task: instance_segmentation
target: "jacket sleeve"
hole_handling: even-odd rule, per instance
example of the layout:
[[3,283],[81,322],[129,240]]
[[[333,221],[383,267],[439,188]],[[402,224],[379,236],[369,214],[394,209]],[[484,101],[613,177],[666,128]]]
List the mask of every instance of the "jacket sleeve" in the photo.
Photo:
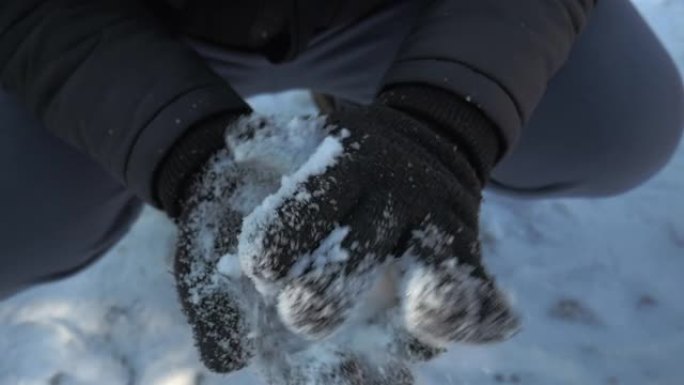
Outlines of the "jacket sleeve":
[[49,131],[94,158],[115,177],[148,202],[153,202],[152,186],[155,169],[174,142],[196,123],[211,116],[248,109],[247,105],[222,79],[213,73],[195,53],[161,25],[139,0],[1,0],[0,5],[0,83],[5,90],[19,96],[42,120]]
[[508,148],[514,143],[522,125],[528,119],[545,91],[548,82],[565,61],[576,38],[587,20],[597,0],[432,0],[407,39],[384,81],[384,89],[399,84],[426,84],[450,91],[476,104],[499,128]]

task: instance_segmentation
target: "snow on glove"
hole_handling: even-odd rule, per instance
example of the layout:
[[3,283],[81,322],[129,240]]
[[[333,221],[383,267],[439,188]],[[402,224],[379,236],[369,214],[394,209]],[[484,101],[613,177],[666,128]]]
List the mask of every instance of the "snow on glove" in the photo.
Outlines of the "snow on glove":
[[[392,337],[385,334],[388,329],[382,322],[364,326],[355,330],[367,334],[360,338],[352,332],[340,339],[313,343],[294,334],[283,325],[274,306],[257,293],[251,281],[242,274],[236,254],[237,232],[241,219],[254,209],[265,197],[278,189],[282,175],[292,174],[319,145],[326,133],[323,119],[274,119],[255,116],[241,119],[232,125],[224,149],[217,152],[197,174],[181,206],[181,214],[177,219],[180,231],[175,269],[178,291],[204,363],[214,371],[229,372],[254,363],[268,384],[284,385],[412,385],[413,378],[406,364],[388,354],[385,343],[393,344]],[[358,340],[368,341],[367,336],[373,336],[373,343],[358,344]]]
[[395,258],[400,258],[401,282],[397,296],[401,300],[402,317],[409,334],[425,345],[440,346],[456,341],[478,343],[501,340],[511,335],[518,323],[506,300],[482,265],[478,235],[478,218],[482,187],[499,153],[498,139],[489,121],[475,108],[442,91],[423,87],[404,86],[384,93],[374,105],[335,112],[328,120],[339,128],[333,135],[337,141],[324,149],[275,194],[243,221],[238,251],[243,267],[264,297],[275,301],[282,320],[294,332],[316,340],[329,336],[353,316],[355,306],[374,283],[382,266]]
[[254,354],[254,343],[252,335],[253,314],[246,309],[253,309],[250,296],[254,292],[248,279],[220,276],[216,275],[216,265],[222,256],[236,246],[238,230],[244,215],[226,202],[238,186],[239,173],[225,147],[224,135],[227,127],[250,113],[249,107],[245,104],[242,110],[231,111],[208,118],[199,122],[177,142],[158,169],[155,185],[158,203],[175,221],[178,226],[178,237],[174,263],[174,273],[178,294],[185,314],[192,328],[196,343],[203,362],[210,369],[217,372],[230,372],[247,366]]
[[259,304],[258,299],[249,297],[251,283],[243,277],[225,277],[216,275],[216,267],[221,257],[235,248],[242,216],[226,200],[236,187],[238,173],[235,168],[228,166],[219,171],[209,166],[192,186],[181,214],[177,219],[179,234],[176,250],[174,272],[179,296],[185,314],[192,329],[203,362],[211,370],[224,373],[235,371],[248,365],[254,354],[254,342],[251,334],[253,330],[253,304]]
[[235,267],[228,273],[218,271],[221,263],[230,265],[231,259],[225,255],[235,255],[242,220],[264,197],[277,189],[281,176],[304,161],[298,158],[306,157],[321,140],[324,133],[320,122],[310,121],[301,124],[302,131],[288,137],[289,130],[281,129],[275,122],[260,116],[243,114],[243,116],[220,116],[207,122],[186,137],[175,149],[162,169],[158,184],[162,206],[175,218],[179,232],[175,258],[174,273],[183,310],[191,326],[202,361],[211,370],[224,373],[235,371],[249,365],[259,349],[257,344],[264,344],[263,339],[257,332],[280,333],[278,323],[263,319],[269,310],[249,279],[241,274],[237,257],[233,258]]

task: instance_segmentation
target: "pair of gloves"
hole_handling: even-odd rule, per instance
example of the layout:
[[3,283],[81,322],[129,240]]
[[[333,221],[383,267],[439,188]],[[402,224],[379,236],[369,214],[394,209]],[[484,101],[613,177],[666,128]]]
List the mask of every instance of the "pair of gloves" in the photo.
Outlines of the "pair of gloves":
[[[175,274],[179,295],[205,365],[216,372],[230,372],[248,366],[259,348],[255,328],[255,308],[267,312],[264,304],[270,304],[284,330],[307,341],[325,341],[352,319],[362,297],[372,288],[382,267],[395,263],[399,283],[393,286],[396,305],[391,310],[400,321],[396,328],[397,342],[392,348],[401,363],[429,359],[452,342],[482,343],[503,340],[517,331],[518,321],[481,261],[478,225],[482,188],[502,149],[495,127],[472,105],[447,92],[426,86],[402,85],[382,92],[371,106],[344,108],[327,116],[328,133],[339,145],[336,161],[299,181],[272,203],[271,214],[259,218],[257,225],[241,226],[245,213],[231,206],[231,198],[240,187],[241,171],[219,163],[231,158],[230,149],[225,147],[224,128],[241,114],[213,117],[180,140],[159,169],[156,187],[160,203],[178,222],[180,233],[175,260]],[[324,375],[347,378],[348,384],[411,383],[410,374],[402,370],[383,370],[384,380],[372,380],[374,370],[351,356]],[[227,286],[216,279],[215,271],[223,255],[239,254],[244,272]],[[253,130],[239,133],[240,140],[247,143],[258,134],[259,124],[253,124]],[[310,255],[334,251],[344,257],[330,256],[323,263],[314,261]],[[243,242],[250,247],[238,249]]]

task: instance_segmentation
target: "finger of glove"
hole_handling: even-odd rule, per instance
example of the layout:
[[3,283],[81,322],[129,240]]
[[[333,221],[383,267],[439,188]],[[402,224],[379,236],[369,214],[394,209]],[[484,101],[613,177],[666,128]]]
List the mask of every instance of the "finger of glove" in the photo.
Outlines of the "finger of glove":
[[432,218],[424,221],[420,229],[413,231],[407,254],[413,257],[413,265],[408,268],[403,284],[404,296],[403,307],[407,330],[421,342],[434,346],[444,346],[451,342],[485,343],[507,339],[515,333],[519,326],[518,318],[512,310],[506,296],[497,288],[480,263],[480,248],[476,233],[460,223],[457,218],[446,216],[447,221],[435,222]]
[[318,339],[328,336],[345,322],[375,282],[377,268],[387,257],[394,248],[401,234],[401,218],[395,214],[391,196],[377,193],[366,198],[345,220],[342,227],[333,232],[312,255],[311,264],[304,273],[288,283],[278,297],[278,310],[283,321],[294,332],[309,338]]
[[[191,285],[178,288],[184,311],[192,328],[196,344],[203,362],[210,370],[223,373],[231,372],[242,368],[248,365],[254,353],[252,343],[250,339],[251,325],[247,322],[240,302],[235,294],[228,290],[209,292],[203,290],[201,286],[208,286],[208,280],[202,279]],[[178,274],[179,281],[183,280],[188,275]]]
[[254,280],[258,287],[267,287],[283,279],[301,258],[316,250],[356,202],[358,195],[358,181],[353,177],[349,160],[343,158],[336,164],[328,168],[323,174],[310,176],[291,191],[285,186],[277,193],[269,198],[244,220],[239,245],[239,254],[246,273]]
[[[238,283],[222,278],[220,285],[216,282],[215,264],[220,255],[216,251],[226,247],[226,236],[218,236],[217,230],[229,226],[230,216],[221,224],[216,224],[208,217],[203,218],[210,223],[187,220],[180,227],[180,233],[175,262],[175,276],[179,295],[184,311],[192,328],[196,344],[203,362],[208,368],[214,371],[224,373],[235,371],[247,366],[254,353],[252,343],[249,337],[253,328],[244,315],[241,287]],[[213,238],[206,247],[201,247],[199,240],[200,229],[206,226],[216,229],[213,233],[204,231],[204,234],[213,234]],[[235,227],[234,222],[231,228]]]
[[238,300],[234,297],[223,292],[217,292],[203,298],[195,304],[194,310],[189,317],[198,350],[202,361],[207,368],[217,373],[229,373],[248,366],[254,354],[253,341],[248,337],[252,327],[247,322]]

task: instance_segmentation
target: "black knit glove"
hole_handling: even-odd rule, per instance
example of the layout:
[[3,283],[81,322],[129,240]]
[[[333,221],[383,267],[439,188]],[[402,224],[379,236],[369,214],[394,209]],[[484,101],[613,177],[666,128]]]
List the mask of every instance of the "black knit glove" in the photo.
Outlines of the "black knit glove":
[[[390,370],[377,370],[363,366],[353,350],[342,348],[339,353],[339,365],[323,368],[317,379],[348,378],[338,383],[358,383],[354,378],[384,377],[377,384],[413,383],[402,362],[429,358],[443,346],[451,341],[486,342],[504,339],[517,328],[517,321],[481,263],[478,236],[478,217],[482,186],[501,149],[494,129],[478,110],[450,94],[431,88],[405,86],[384,92],[373,106],[342,110],[329,117],[328,122],[339,126],[331,135],[338,138],[341,145],[334,164],[315,171],[281,198],[271,210],[251,213],[243,224],[246,213],[232,206],[232,196],[240,183],[241,171],[229,165],[216,166],[219,159],[231,159],[229,149],[215,151],[213,160],[191,174],[193,183],[179,183],[188,177],[179,178],[175,166],[160,170],[160,197],[168,212],[176,216],[180,231],[175,270],[179,295],[205,364],[214,371],[229,372],[246,366],[261,347],[254,329],[273,308],[279,314],[277,325],[265,325],[282,334],[281,326],[306,340],[319,340],[328,336],[350,318],[355,306],[389,263],[397,270],[396,301],[401,305],[388,311],[400,314],[389,318],[403,320],[393,327],[396,339],[388,347],[398,359]],[[215,275],[221,256],[236,253],[249,276],[224,277]],[[192,148],[195,154],[203,152],[200,144],[179,146],[181,159]],[[394,373],[392,379],[378,373]],[[168,164],[184,165],[176,159]]]
[[329,122],[339,127],[335,134],[343,147],[334,164],[313,173],[278,202],[271,212],[251,215],[248,226],[243,225],[241,237],[249,247],[239,251],[247,272],[261,290],[276,299],[279,313],[286,325],[296,333],[316,339],[327,337],[350,317],[358,301],[374,282],[381,264],[397,260],[401,273],[397,295],[406,329],[419,341],[430,346],[440,346],[455,341],[478,343],[501,340],[517,329],[517,322],[506,301],[482,265],[478,235],[478,216],[483,185],[500,152],[496,129],[476,108],[446,92],[426,87],[403,86],[383,93],[374,105],[343,110],[330,116]]
[[249,337],[251,326],[244,315],[249,299],[245,297],[240,278],[235,282],[224,280],[217,280],[216,267],[220,257],[235,247],[242,214],[233,210],[225,201],[235,187],[237,175],[210,169],[211,160],[224,153],[226,128],[251,111],[245,103],[244,109],[210,117],[198,123],[176,143],[157,171],[155,189],[159,206],[176,221],[179,231],[175,257],[174,273],[179,298],[184,312],[192,329],[202,361],[210,369],[217,372],[231,372],[247,366],[253,355],[253,344]]
[[[371,320],[364,325],[381,331],[390,330],[390,339],[385,346],[377,346],[371,363],[362,354],[368,354],[338,341],[312,342],[289,331],[280,319],[273,304],[257,291],[252,281],[241,273],[237,253],[238,236],[242,219],[269,194],[278,190],[281,176],[295,170],[304,161],[326,133],[321,119],[307,118],[299,120],[300,125],[309,126],[311,130],[293,129],[298,139],[283,149],[283,122],[257,116],[241,119],[230,127],[226,147],[216,152],[193,177],[180,204],[180,214],[176,219],[179,229],[174,271],[179,295],[204,364],[215,372],[232,372],[257,361],[258,369],[268,384],[287,385],[412,385],[414,380],[405,362],[405,354],[387,355],[387,350],[411,352],[411,359],[424,358],[432,352],[417,344],[401,330],[394,331],[394,325],[386,325],[383,320]],[[290,165],[288,170],[277,164],[281,160]],[[323,351],[326,359],[317,360]],[[300,144],[302,137],[310,146]],[[226,273],[225,262],[232,273]]]
[[[246,367],[254,355],[254,342],[249,334],[253,331],[253,320],[248,317],[253,306],[258,303],[258,298],[249,298],[251,284],[243,277],[230,278],[218,276],[216,270],[221,257],[235,248],[242,214],[232,209],[225,199],[235,187],[235,173],[218,173],[206,169],[189,191],[190,198],[183,204],[182,214],[177,219],[179,232],[176,250],[174,272],[178,294],[185,314],[190,325],[203,363],[212,371],[226,373]],[[215,190],[210,187],[220,184],[221,188]]]

